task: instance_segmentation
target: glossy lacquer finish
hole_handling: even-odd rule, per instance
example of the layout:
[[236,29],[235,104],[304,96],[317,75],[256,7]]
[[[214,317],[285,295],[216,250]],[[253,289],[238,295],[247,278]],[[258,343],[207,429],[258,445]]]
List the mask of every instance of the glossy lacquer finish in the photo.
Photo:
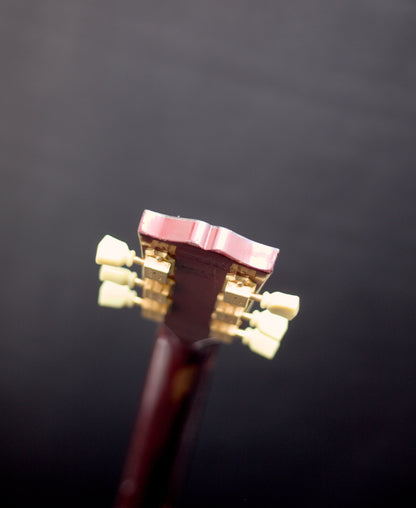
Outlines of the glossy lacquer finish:
[[142,215],[139,227],[139,235],[154,237],[168,242],[181,243],[194,246],[205,251],[220,254],[239,263],[260,271],[268,273],[272,273],[279,249],[268,246],[248,239],[226,228],[211,225],[202,221],[177,217],[172,217],[145,209]]
[[180,490],[188,452],[194,436],[206,385],[219,343],[209,338],[211,315],[215,306],[217,296],[222,289],[226,275],[237,262],[240,270],[249,270],[258,290],[273,270],[278,250],[249,240],[227,229],[210,225],[201,221],[168,216],[145,209],[138,230],[142,249],[149,248],[167,249],[175,260],[174,287],[171,307],[164,324],[159,328],[146,378],[141,402],[116,503],[116,508],[150,508],[174,506]]
[[139,411],[116,503],[116,508],[150,507],[173,507],[179,494],[188,454],[193,441],[205,391],[205,387],[212,369],[218,345],[216,341],[208,339],[197,341],[190,345],[182,341],[163,324],[158,331],[146,378]]
[[173,248],[176,266],[175,275],[175,283],[172,306],[166,318],[166,323],[175,334],[182,339],[190,342],[208,337],[210,321],[217,297],[223,286],[225,278],[235,262],[255,271],[258,288],[263,284],[273,269],[279,250],[247,239],[225,228],[210,225],[206,222],[190,219],[171,217],[145,209],[142,216],[138,231],[141,245],[153,245],[154,241],[166,242]]

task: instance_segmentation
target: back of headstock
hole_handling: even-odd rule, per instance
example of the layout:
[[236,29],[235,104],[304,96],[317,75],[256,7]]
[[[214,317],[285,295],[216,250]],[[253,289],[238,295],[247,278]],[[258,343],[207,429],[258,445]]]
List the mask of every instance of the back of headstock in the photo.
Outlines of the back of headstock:
[[[224,228],[212,226],[204,222],[167,216],[146,210],[142,216],[138,231],[141,247],[141,258],[124,243],[110,236],[105,236],[98,246],[96,260],[101,265],[100,278],[103,282],[99,292],[99,304],[112,307],[140,306],[143,317],[162,323],[157,332],[142,394],[142,401],[130,446],[116,501],[116,508],[158,507],[173,506],[177,498],[189,450],[200,413],[202,396],[214,364],[218,343],[230,343],[237,337],[253,351],[269,359],[273,357],[287,328],[288,321],[297,314],[299,303],[298,297],[276,293],[258,293],[273,271],[278,250],[246,239]],[[141,275],[122,267],[141,266]],[[253,303],[259,303],[264,310],[251,312]],[[141,296],[134,290],[136,286],[141,288]]]
[[[209,337],[228,343],[238,337],[255,352],[267,358],[273,357],[287,328],[287,322],[298,313],[299,301],[298,297],[277,292],[258,294],[272,272],[279,250],[249,240],[224,228],[209,225],[205,222],[167,216],[146,210],[142,216],[138,231],[141,247],[142,257],[138,257],[126,244],[108,236],[101,241],[97,250],[97,263],[101,264],[100,279],[104,281],[99,293],[99,304],[116,307],[141,305],[143,317],[165,323],[182,341],[190,343]],[[141,279],[136,273],[118,267],[125,265],[131,267],[134,263],[142,267]],[[258,302],[265,311],[249,313],[254,302]],[[135,285],[143,287],[141,297],[132,289]]]

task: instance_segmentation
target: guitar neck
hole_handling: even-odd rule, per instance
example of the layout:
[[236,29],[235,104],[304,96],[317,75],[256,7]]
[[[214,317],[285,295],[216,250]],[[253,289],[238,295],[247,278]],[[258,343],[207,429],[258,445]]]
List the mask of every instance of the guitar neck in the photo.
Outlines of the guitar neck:
[[180,339],[165,325],[161,325],[158,330],[147,372],[140,405],[116,502],[116,508],[158,507],[172,506],[179,495],[187,460],[195,435],[203,404],[204,394],[214,363],[219,342],[209,339],[202,340],[191,343]]
[[[124,242],[106,234],[97,247],[96,262],[101,265],[99,277],[103,282],[99,291],[98,304],[114,308],[141,306],[143,317],[162,323],[159,327],[147,374],[141,403],[116,503],[116,508],[159,507],[172,507],[177,498],[202,406],[203,392],[213,366],[219,342],[230,344],[238,340],[256,353],[268,359],[273,358],[287,329],[288,323],[298,313],[299,297],[278,292],[258,294],[272,272],[279,250],[247,239],[227,229],[196,220],[173,217],[145,210],[140,221],[138,232],[142,254],[141,258]],[[141,266],[141,279],[136,272],[121,267]],[[259,304],[263,311],[251,310],[254,304]],[[141,298],[134,289],[136,286],[141,288]]]

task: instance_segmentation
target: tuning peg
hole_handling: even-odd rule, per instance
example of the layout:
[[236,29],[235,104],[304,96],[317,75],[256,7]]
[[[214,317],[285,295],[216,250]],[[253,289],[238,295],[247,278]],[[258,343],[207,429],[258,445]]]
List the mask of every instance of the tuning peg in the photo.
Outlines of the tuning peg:
[[127,286],[120,285],[114,282],[108,281],[104,281],[99,289],[98,304],[102,306],[117,308],[127,307],[131,307],[135,305],[141,306],[143,317],[159,322],[163,321],[170,307],[171,301],[161,302],[147,298],[142,298],[138,297],[136,291],[132,290]]
[[99,276],[100,281],[110,281],[122,285],[126,285],[132,288],[136,285],[139,286],[143,286],[144,284],[143,280],[139,278],[137,273],[129,270],[125,268],[117,267],[106,265],[102,265],[100,269]]
[[100,242],[97,247],[96,260],[97,264],[114,266],[119,267],[123,265],[130,267],[134,263],[143,266],[143,278],[155,280],[162,284],[167,284],[169,277],[173,276],[174,268],[174,259],[165,252],[160,252],[154,249],[146,249],[144,260],[137,256],[134,250],[130,250],[127,244],[107,234]]
[[299,310],[299,297],[294,295],[290,295],[279,292],[270,293],[266,291],[262,294],[255,293],[253,289],[253,285],[240,280],[229,279],[225,286],[223,296],[223,301],[231,305],[239,307],[246,307],[251,299],[259,302],[261,307],[266,309],[273,313],[290,320],[296,316]]
[[144,264],[144,260],[136,256],[136,252],[134,250],[130,250],[127,244],[107,234],[98,244],[96,255],[96,264],[104,264],[114,266],[120,266],[125,265],[129,267],[134,263],[142,265]]
[[286,332],[288,327],[288,319],[271,313],[267,310],[261,312],[256,310],[252,313],[243,313],[241,317],[249,321],[250,326],[258,329],[262,333],[277,341],[281,340]]
[[250,296],[250,298],[259,302],[261,308],[264,308],[273,314],[281,316],[291,321],[298,314],[299,308],[299,298],[298,296],[277,292],[270,293],[266,291],[261,295],[254,293]]
[[126,286],[123,286],[111,281],[104,281],[100,287],[99,291],[98,302],[99,306],[104,306],[116,308],[131,307],[134,305],[141,305],[143,300],[139,297],[135,291],[130,289]]
[[275,340],[268,336],[262,333],[260,330],[252,328],[247,328],[243,330],[239,330],[237,334],[241,337],[244,344],[248,345],[251,350],[252,351],[268,359],[272,359],[275,355],[280,346],[280,341]]

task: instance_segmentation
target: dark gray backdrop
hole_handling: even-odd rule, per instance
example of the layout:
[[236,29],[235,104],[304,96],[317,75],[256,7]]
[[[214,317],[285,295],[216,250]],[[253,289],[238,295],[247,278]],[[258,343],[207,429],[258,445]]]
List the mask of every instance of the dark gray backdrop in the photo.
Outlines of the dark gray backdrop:
[[415,236],[416,4],[409,0],[146,2],[3,0],[0,6],[0,159],[2,179],[2,325],[0,367],[1,506],[110,506],[115,492],[156,328],[133,310],[118,311],[96,308],[98,270],[93,261],[97,241],[107,232],[137,247],[136,227],[143,208],[206,220],[281,249],[277,270],[267,287],[301,295],[301,312],[290,328],[276,359],[269,363],[240,346],[222,347],[185,492],[183,506],[271,507],[288,506],[379,506],[383,501],[403,507],[405,494],[413,494],[416,460],[415,416],[414,258]]

